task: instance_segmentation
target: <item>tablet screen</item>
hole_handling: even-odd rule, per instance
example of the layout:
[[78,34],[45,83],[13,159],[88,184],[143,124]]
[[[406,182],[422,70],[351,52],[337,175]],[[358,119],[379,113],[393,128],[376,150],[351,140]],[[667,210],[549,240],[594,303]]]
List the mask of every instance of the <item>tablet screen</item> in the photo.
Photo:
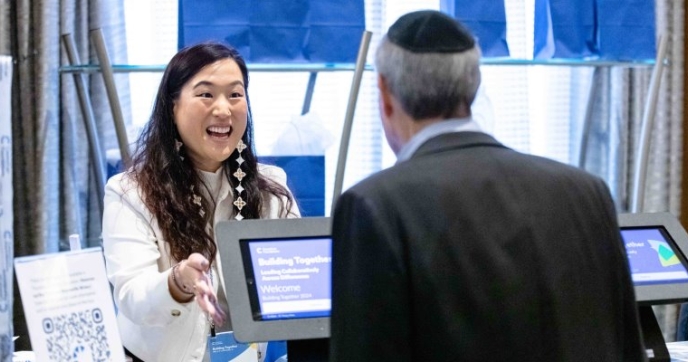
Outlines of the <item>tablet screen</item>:
[[676,252],[676,245],[667,232],[663,227],[639,227],[625,228],[621,227],[621,232],[627,253],[634,285],[667,284],[681,282],[688,282],[688,272],[683,264],[682,255]]
[[241,250],[251,305],[253,320],[260,321],[306,318],[329,317],[331,306],[331,238],[327,237],[248,240],[240,240]]

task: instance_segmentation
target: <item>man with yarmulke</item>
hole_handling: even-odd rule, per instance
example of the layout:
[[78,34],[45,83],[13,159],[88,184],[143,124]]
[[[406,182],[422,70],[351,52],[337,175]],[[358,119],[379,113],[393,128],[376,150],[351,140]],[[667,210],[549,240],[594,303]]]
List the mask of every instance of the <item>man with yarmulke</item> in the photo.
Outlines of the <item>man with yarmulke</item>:
[[509,149],[482,131],[471,117],[471,106],[480,82],[480,49],[471,33],[453,18],[436,11],[418,11],[403,16],[393,24],[377,49],[375,64],[378,75],[380,114],[387,141],[397,156],[397,163],[352,187],[337,200],[333,221],[333,278],[330,358],[331,362],[402,361],[643,361],[644,355],[627,257],[620,237],[614,205],[604,181],[574,167]]

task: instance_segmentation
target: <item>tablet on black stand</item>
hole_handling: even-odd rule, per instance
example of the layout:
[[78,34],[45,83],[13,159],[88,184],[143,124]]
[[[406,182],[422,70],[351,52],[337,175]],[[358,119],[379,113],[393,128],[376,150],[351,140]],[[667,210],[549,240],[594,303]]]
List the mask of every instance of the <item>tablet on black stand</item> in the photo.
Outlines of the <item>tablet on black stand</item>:
[[678,303],[688,300],[688,272],[686,256],[688,249],[688,235],[676,217],[668,213],[639,213],[637,214],[619,214],[619,223],[622,236],[628,257],[634,286],[645,347],[650,361],[669,362],[670,358],[661,330],[652,309],[653,305]]
[[230,316],[236,340],[243,342],[287,341],[287,353],[289,362],[327,362],[329,346],[331,295],[331,222],[329,217],[292,219],[227,221],[218,223],[215,228],[216,238],[223,268],[223,275],[230,307]]

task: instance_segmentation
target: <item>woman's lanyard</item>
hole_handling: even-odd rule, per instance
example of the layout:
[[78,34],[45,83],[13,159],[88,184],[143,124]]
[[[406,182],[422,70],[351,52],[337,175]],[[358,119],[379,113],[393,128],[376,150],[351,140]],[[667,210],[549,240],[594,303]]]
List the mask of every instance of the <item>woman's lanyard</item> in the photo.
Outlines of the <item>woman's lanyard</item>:
[[[207,316],[208,320],[210,323],[210,331],[211,337],[215,337],[216,335],[215,325],[213,320],[209,314]],[[214,291],[213,275],[212,268],[210,268],[209,273],[210,286]]]

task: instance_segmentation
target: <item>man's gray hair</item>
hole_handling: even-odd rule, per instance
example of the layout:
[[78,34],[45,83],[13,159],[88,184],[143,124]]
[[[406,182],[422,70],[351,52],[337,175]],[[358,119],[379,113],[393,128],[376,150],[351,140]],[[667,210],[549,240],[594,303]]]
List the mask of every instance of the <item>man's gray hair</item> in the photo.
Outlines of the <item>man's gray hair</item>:
[[458,53],[415,53],[404,49],[394,44],[385,36],[377,49],[375,61],[376,70],[384,79],[389,90],[400,102],[406,113],[416,120],[439,117],[446,118],[454,117],[463,104],[468,110],[476,95],[480,82],[480,74],[479,63],[481,52],[477,44],[471,49]]

